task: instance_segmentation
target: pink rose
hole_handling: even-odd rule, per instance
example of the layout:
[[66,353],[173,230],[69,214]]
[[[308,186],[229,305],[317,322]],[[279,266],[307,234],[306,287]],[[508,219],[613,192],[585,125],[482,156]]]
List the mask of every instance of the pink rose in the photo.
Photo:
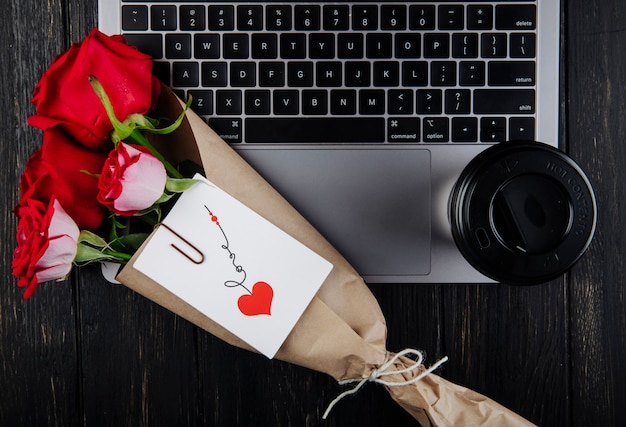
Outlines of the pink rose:
[[57,200],[53,197],[49,205],[34,199],[26,200],[24,204],[19,207],[19,214],[20,219],[16,236],[17,244],[12,265],[13,275],[19,278],[18,287],[26,287],[24,295],[25,299],[29,298],[34,292],[38,284],[52,280],[62,280],[68,275],[77,252],[77,243],[80,232],[78,226],[65,211]]
[[116,149],[110,153],[104,165],[98,184],[99,189],[98,201],[117,214],[125,216],[131,216],[142,210],[149,208],[163,195],[167,178],[165,166],[145,148],[141,146],[119,143]]

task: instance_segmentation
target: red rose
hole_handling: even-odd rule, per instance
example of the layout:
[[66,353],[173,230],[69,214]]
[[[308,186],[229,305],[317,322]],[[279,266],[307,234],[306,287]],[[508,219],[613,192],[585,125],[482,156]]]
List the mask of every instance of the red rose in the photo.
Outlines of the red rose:
[[28,200],[19,209],[19,215],[20,219],[17,232],[17,246],[15,250],[12,265],[14,276],[19,277],[18,286],[27,288],[24,294],[25,299],[29,298],[34,292],[38,284],[52,280],[62,280],[68,275],[77,252],[77,243],[80,232],[78,227],[72,219],[63,209],[58,201],[53,197],[49,204],[33,199]]
[[158,159],[151,154],[147,148],[141,146],[119,143],[116,149],[112,151],[106,161],[99,179],[99,187],[98,200],[112,211],[120,215],[131,216],[140,211],[151,207],[163,194],[167,178],[165,167]]
[[152,74],[152,59],[126,43],[122,36],[108,36],[95,29],[81,42],[73,45],[68,51],[57,57],[42,77],[35,89],[32,101],[36,108],[37,115],[29,118],[30,125],[45,130],[58,125],[87,147],[100,150],[109,150],[111,146],[109,135],[113,128],[102,104],[92,88],[87,76],[93,75],[99,80],[109,97],[117,118],[122,122],[131,114],[137,113],[145,115],[152,109],[160,91],[160,83]]
[[93,231],[100,227],[107,210],[97,202],[98,184],[98,178],[84,172],[97,173],[101,170],[107,155],[103,152],[89,150],[67,137],[62,131],[55,129],[50,129],[44,132],[44,141],[42,147],[29,159],[22,177],[20,186],[21,194],[20,206],[27,204],[28,200],[34,199],[47,203],[55,196],[78,225],[82,229]]

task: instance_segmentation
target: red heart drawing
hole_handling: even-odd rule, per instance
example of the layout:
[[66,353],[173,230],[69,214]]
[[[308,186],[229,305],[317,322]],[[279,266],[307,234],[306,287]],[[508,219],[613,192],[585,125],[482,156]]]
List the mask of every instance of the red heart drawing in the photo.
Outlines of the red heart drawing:
[[262,314],[271,315],[271,305],[273,297],[273,289],[268,283],[260,281],[253,285],[251,294],[242,295],[238,300],[238,305],[239,309],[244,315],[249,316],[261,315]]

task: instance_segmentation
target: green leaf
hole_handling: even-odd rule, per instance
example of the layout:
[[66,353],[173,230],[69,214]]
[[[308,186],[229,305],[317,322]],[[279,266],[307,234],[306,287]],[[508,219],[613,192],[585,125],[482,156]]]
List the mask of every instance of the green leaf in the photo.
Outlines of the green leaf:
[[79,243],[87,243],[89,246],[97,248],[104,248],[108,247],[108,243],[101,237],[90,231],[84,230],[80,232],[78,240]]
[[190,188],[197,183],[201,181],[200,180],[188,178],[167,178],[165,189],[167,191],[175,193],[180,193],[185,191]]

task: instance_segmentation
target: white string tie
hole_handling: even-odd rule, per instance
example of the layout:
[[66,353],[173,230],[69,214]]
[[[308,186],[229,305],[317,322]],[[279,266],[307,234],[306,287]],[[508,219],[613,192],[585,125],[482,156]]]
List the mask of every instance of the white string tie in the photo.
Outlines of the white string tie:
[[[340,394],[331,402],[322,417],[325,420],[335,405],[344,398],[358,392],[362,386],[369,382],[373,382],[379,384],[389,387],[396,387],[410,385],[416,383],[448,361],[448,356],[444,357],[420,374],[412,379],[400,382],[392,382],[381,379],[383,377],[393,375],[400,375],[418,370],[422,365],[424,358],[422,351],[411,349],[405,349],[395,355],[376,369],[367,377],[359,379],[348,379],[339,381],[339,385],[358,383],[355,387]],[[395,364],[399,358],[407,355],[411,355],[417,358],[414,363],[400,370],[389,369]]]

